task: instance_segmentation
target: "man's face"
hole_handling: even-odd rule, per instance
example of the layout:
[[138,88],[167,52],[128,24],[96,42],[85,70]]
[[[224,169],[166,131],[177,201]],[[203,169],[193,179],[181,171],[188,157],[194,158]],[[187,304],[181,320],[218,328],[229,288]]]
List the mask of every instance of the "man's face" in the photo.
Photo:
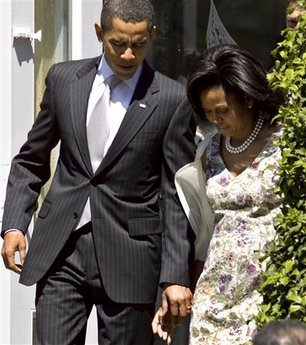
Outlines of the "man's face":
[[298,25],[299,17],[304,11],[305,11],[303,7],[298,5],[296,1],[297,0],[291,0],[293,1],[289,1],[288,7],[288,11],[289,9],[291,13],[288,13],[287,16],[287,27],[289,28],[293,28],[297,26]]
[[150,42],[155,31],[155,26],[151,33],[148,30],[148,25],[147,21],[143,21],[136,23],[127,23],[116,17],[112,19],[112,28],[106,31],[96,23],[95,25],[96,33],[99,40],[103,42],[104,51],[106,60],[114,73],[118,77],[123,80],[129,79],[133,76],[137,69],[142,63],[146,55]]

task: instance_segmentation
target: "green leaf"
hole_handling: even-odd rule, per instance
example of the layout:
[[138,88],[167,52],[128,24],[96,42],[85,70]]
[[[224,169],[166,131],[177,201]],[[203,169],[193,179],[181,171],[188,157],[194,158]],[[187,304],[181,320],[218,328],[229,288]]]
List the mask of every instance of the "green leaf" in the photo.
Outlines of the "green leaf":
[[[256,320],[259,327],[275,319],[290,316],[300,320],[306,323],[306,147],[305,143],[306,133],[306,12],[299,18],[299,25],[294,29],[287,29],[282,31],[281,35],[283,39],[271,53],[275,58],[275,68],[268,74],[267,79],[273,90],[281,89],[286,97],[284,105],[280,107],[279,112],[274,119],[281,120],[283,127],[282,137],[274,143],[281,149],[281,155],[279,171],[279,182],[274,191],[282,198],[281,212],[275,219],[276,237],[269,249],[261,260],[267,263],[259,289],[264,301]],[[298,4],[306,8],[306,0],[298,0]]]

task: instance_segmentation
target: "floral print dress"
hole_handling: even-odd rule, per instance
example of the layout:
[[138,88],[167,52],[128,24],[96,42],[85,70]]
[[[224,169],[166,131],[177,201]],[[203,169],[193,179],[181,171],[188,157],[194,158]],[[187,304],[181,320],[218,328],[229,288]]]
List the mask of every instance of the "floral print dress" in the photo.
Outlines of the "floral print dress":
[[256,290],[261,279],[262,265],[259,260],[274,237],[275,231],[273,224],[281,203],[280,197],[273,192],[278,180],[277,174],[280,151],[273,143],[274,138],[280,135],[280,131],[273,134],[263,150],[248,168],[235,177],[227,170],[220,153],[220,143],[221,137],[219,133],[214,136],[207,150],[206,174],[207,178],[207,196],[215,215],[215,229],[210,244],[203,271],[197,283],[194,299],[190,329],[190,345],[249,345],[256,330],[254,318],[258,312],[262,299],[260,295]]

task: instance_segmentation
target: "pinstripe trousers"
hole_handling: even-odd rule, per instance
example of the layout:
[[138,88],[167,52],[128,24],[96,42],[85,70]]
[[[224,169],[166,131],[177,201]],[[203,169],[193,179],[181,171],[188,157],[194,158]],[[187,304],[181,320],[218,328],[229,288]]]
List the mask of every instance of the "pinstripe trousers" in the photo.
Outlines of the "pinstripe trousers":
[[99,345],[150,345],[154,342],[151,327],[151,323],[154,311],[154,304],[119,304],[109,299],[105,291],[97,265],[92,233],[91,224],[87,224],[77,231],[73,232],[56,261],[43,279],[38,282],[36,292],[36,331],[39,345],[80,345],[85,343],[87,321],[93,306],[96,305],[98,324],[98,339]]

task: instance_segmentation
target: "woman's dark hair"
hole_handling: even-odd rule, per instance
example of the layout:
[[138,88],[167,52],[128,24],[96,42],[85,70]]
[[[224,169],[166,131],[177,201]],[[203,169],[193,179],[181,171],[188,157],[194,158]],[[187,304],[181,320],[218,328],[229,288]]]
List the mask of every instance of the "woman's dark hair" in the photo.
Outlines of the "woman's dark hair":
[[206,118],[205,113],[201,105],[200,95],[203,90],[216,86],[222,86],[225,92],[234,95],[238,102],[242,102],[247,98],[253,99],[253,107],[257,112],[261,111],[267,117],[271,120],[278,112],[279,107],[283,100],[283,94],[277,91],[273,92],[269,86],[266,76],[266,72],[262,65],[247,51],[240,48],[234,45],[221,44],[210,48],[201,55],[195,58],[194,62],[191,69],[187,84],[187,93],[188,99],[194,110],[201,118]]

